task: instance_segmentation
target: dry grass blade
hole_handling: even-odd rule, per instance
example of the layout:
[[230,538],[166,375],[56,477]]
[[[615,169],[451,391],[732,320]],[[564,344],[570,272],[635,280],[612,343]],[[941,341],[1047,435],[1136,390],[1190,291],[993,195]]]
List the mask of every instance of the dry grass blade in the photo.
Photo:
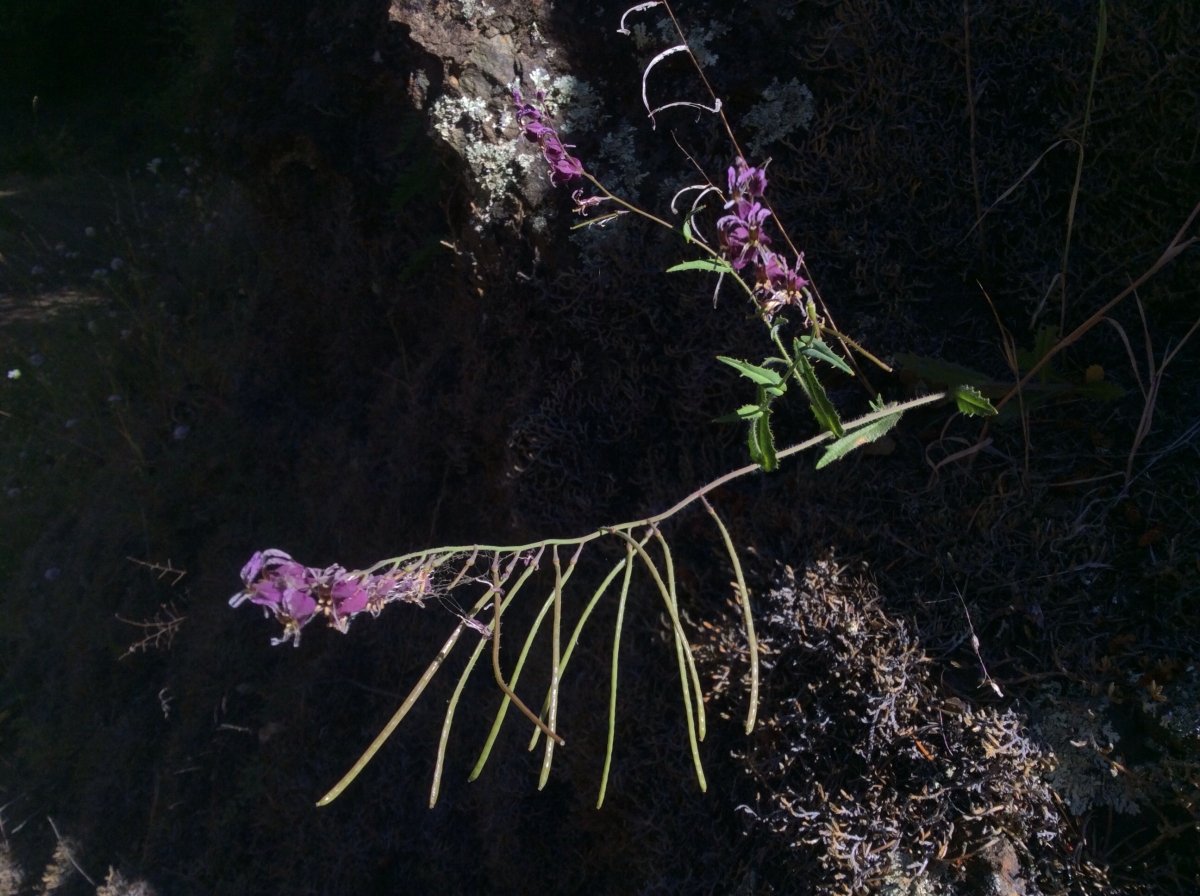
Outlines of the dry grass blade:
[[1149,386],[1143,388],[1145,402],[1127,462],[1125,474],[1126,483],[1131,482],[1134,460],[1144,440],[1151,432],[1159,391],[1167,368],[1200,325],[1200,317],[1191,327],[1172,351],[1164,357],[1162,363],[1156,370],[1152,342],[1141,301],[1135,294],[1135,298],[1142,321],[1145,337]]
[[1099,309],[1051,348],[1040,360],[1031,367],[1009,393],[996,404],[997,411],[1003,408],[1014,395],[1046,366],[1053,357],[1078,340],[1104,319],[1110,311],[1142,285],[1148,281],[1164,267],[1196,243],[1197,237],[1183,238],[1200,212],[1200,202],[1193,209],[1180,229],[1154,264],[1135,281]]
[[1099,66],[1107,36],[1107,9],[1106,0],[1100,0],[1096,43],[1086,102],[1082,131],[1078,144],[1078,154],[1076,172],[1068,209],[1066,236],[1063,251],[1060,282],[1062,298],[1060,312],[1059,334],[1065,332],[1067,297],[1067,271],[1074,221],[1081,181],[1087,135],[1091,117],[1094,89]]
[[993,211],[1025,181],[1037,168],[1045,157],[1054,149],[1069,141],[1065,138],[1055,142],[1048,147],[1011,186],[1002,193],[987,209],[982,211],[976,223],[960,240],[959,244],[968,239],[977,227],[981,228],[983,219]]

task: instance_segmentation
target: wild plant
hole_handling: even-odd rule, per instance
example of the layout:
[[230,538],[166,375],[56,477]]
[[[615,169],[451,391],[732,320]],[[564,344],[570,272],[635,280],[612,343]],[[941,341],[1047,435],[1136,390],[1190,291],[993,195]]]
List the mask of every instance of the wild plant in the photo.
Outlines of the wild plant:
[[[699,746],[707,732],[704,695],[679,604],[675,563],[663,525],[694,505],[703,506],[724,545],[735,576],[749,665],[749,689],[744,730],[754,730],[759,700],[759,654],[750,599],[739,555],[727,527],[708,497],[718,488],[753,473],[772,473],[785,458],[823,445],[818,470],[887,434],[911,408],[948,403],[967,415],[994,415],[992,404],[968,383],[894,404],[875,394],[868,414],[845,420],[828,395],[818,372],[827,367],[868,383],[858,370],[858,358],[891,372],[891,368],[836,327],[806,261],[774,213],[768,197],[768,161],[755,166],[746,159],[717,96],[667,0],[654,0],[631,7],[622,15],[618,32],[629,36],[628,19],[658,6],[667,14],[679,42],[653,57],[642,72],[641,97],[652,124],[668,110],[683,108],[714,116],[730,142],[732,161],[721,184],[708,177],[677,192],[670,204],[670,221],[607,188],[563,142],[539,90],[527,98],[516,83],[511,94],[523,139],[537,146],[554,187],[574,186],[574,210],[585,219],[577,227],[604,225],[631,213],[676,235],[687,257],[666,271],[715,274],[714,302],[727,282],[745,298],[752,319],[764,328],[768,353],[758,363],[721,355],[718,359],[747,381],[753,398],[716,422],[744,425],[751,463],[704,484],[659,514],[605,526],[574,537],[547,537],[521,545],[453,545],[412,551],[360,570],[306,567],[281,550],[256,552],[240,573],[244,586],[229,602],[257,604],[284,627],[272,644],[299,643],[303,629],[319,617],[344,634],[357,616],[377,616],[391,602],[424,605],[433,599],[458,608],[451,595],[460,588],[478,591],[405,700],[355,764],[317,804],[328,805],[358,776],[417,702],[468,629],[478,636],[448,703],[437,747],[429,805],[437,802],[451,728],[463,689],[489,645],[491,672],[501,695],[493,723],[469,778],[474,781],[483,770],[509,710],[513,705],[533,726],[530,751],[545,737],[539,789],[547,783],[556,747],[565,746],[560,723],[560,685],[580,639],[600,602],[615,591],[617,604],[611,657],[607,741],[596,806],[604,801],[614,751],[622,629],[635,566],[645,571],[664,603],[674,649],[692,762],[701,791],[707,787]],[[503,620],[542,564],[548,561],[554,578],[506,676],[502,660]],[[649,100],[650,77],[659,64],[678,53],[690,60],[705,94],[700,100],[678,100],[655,106]],[[793,383],[814,417],[819,433],[798,444],[777,449],[770,418]],[[550,617],[550,676],[537,712],[518,695],[517,688],[534,642]],[[603,540],[614,540],[624,551],[586,600],[576,600],[571,586],[583,553]],[[565,617],[578,607],[578,617],[566,638]]]

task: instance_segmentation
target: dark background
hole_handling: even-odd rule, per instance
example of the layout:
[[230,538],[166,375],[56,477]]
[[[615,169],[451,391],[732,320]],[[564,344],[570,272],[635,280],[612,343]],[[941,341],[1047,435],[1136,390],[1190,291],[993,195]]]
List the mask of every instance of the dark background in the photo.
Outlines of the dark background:
[[[603,811],[592,809],[603,753],[611,604],[601,608],[563,699],[569,744],[541,794],[523,726],[510,721],[481,780],[464,783],[496,700],[485,673],[471,681],[459,709],[439,806],[426,809],[437,731],[461,658],[453,659],[375,762],[331,809],[312,806],[374,736],[454,624],[454,606],[397,607],[343,635],[307,630],[300,650],[267,646],[275,624],[225,604],[252,549],[279,546],[306,563],[357,568],[419,546],[564,536],[657,510],[746,459],[742,433],[709,422],[747,399],[715,355],[762,356],[763,334],[729,293],[715,310],[703,281],[662,275],[681,247],[631,220],[588,245],[566,239],[565,197],[549,242],[502,225],[486,237],[495,250],[481,270],[442,244],[464,245],[470,195],[461,162],[431,138],[407,91],[410,71],[438,67],[375,2],[4,3],[0,4],[0,279],[2,367],[24,371],[0,390],[0,814],[15,857],[34,878],[56,845],[49,815],[94,879],[109,865],[166,893],[838,892],[807,854],[736,807],[763,799],[762,763],[739,730],[745,692],[713,700],[706,796],[696,792],[656,594],[643,582],[630,595],[615,770]],[[1057,374],[1077,382],[1096,363],[1125,398],[1043,404],[993,429],[994,449],[968,464],[930,467],[976,439],[980,427],[936,411],[907,418],[889,455],[853,457],[817,475],[807,458],[717,493],[769,617],[779,563],[799,569],[830,555],[876,579],[886,612],[908,624],[934,659],[939,695],[1032,714],[1051,680],[1080,708],[1107,692],[1126,767],[1169,776],[1137,817],[1101,806],[1064,822],[1074,865],[1103,868],[1114,892],[1191,892],[1195,885],[1196,738],[1155,746],[1156,722],[1140,708],[1151,680],[1186,712],[1200,575],[1195,447],[1196,353],[1190,342],[1163,383],[1154,430],[1125,492],[1123,469],[1144,404],[1116,329],[1104,326],[1063,356]],[[681,5],[685,25],[725,24],[711,78],[735,120],[775,78],[805,82],[817,98],[813,125],[771,149],[772,201],[810,262],[839,325],[877,353],[936,356],[1011,382],[985,289],[1019,348],[1034,347],[1030,318],[1060,264],[1077,155],[1061,146],[972,234],[977,190],[986,208],[1059,138],[1079,136],[1095,42],[1095,6],[999,0],[971,5],[975,164],[973,172],[961,8],[937,3]],[[1152,264],[1200,198],[1200,24],[1191,3],[1112,3],[1072,238],[1068,329]],[[638,59],[615,29],[617,6],[558,2],[544,28],[581,75],[604,86],[609,129],[632,121],[648,179],[643,202],[687,166],[666,131],[651,132],[639,114]],[[671,524],[691,626],[732,627],[721,544],[697,513]],[[1159,362],[1198,314],[1194,249],[1139,292]],[[729,161],[719,134],[681,115],[675,132],[712,177]],[[185,618],[172,645],[123,656],[146,621],[169,611]],[[764,718],[807,684],[782,666],[769,673]],[[981,686],[962,609],[968,605],[1003,701]],[[848,379],[829,379],[830,395],[851,414],[871,398]],[[798,404],[776,421],[781,444],[813,432]],[[1125,305],[1115,313],[1141,355],[1142,317]],[[903,398],[913,383],[870,372],[885,398]],[[582,160],[599,157],[604,130],[576,138]],[[610,554],[598,549],[578,573],[594,583]],[[188,571],[178,583],[127,558]],[[77,874],[62,892],[93,892]]]

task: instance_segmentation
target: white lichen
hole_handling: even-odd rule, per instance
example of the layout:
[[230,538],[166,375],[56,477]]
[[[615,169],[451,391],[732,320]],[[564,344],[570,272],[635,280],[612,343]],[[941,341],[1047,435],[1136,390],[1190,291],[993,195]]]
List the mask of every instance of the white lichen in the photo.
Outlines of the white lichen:
[[608,134],[603,138],[597,159],[606,164],[602,166],[602,173],[610,189],[616,187],[615,192],[626,197],[637,198],[640,184],[648,174],[640,169],[635,140],[635,128],[625,121],[617,131]]
[[459,4],[462,15],[465,19],[470,20],[474,18],[477,13],[481,13],[485,18],[490,18],[496,14],[496,10],[480,0],[460,0]]
[[810,89],[794,78],[789,83],[781,85],[776,78],[761,94],[764,101],[752,107],[748,113],[741,118],[741,124],[755,133],[755,137],[748,145],[751,152],[756,156],[760,156],[766,146],[789,135],[799,128],[808,129],[814,116],[814,99]]
[[1076,700],[1060,697],[1060,688],[1056,684],[1047,686],[1037,704],[1041,710],[1033,731],[1052,748],[1058,763],[1045,777],[1074,815],[1080,815],[1096,806],[1106,806],[1131,815],[1141,811],[1130,781],[1121,770],[1121,758],[1117,748],[1121,738],[1106,718],[1102,700],[1092,701],[1096,705],[1090,706]]
[[475,183],[488,197],[488,206],[480,212],[485,221],[498,200],[516,184],[515,164],[527,170],[530,163],[524,155],[518,153],[516,140],[504,136],[504,132],[514,124],[511,113],[505,110],[497,119],[493,116],[484,100],[473,97],[457,97],[441,96],[435,102],[431,111],[431,119],[434,132],[467,161]]
[[[710,50],[708,44],[730,31],[728,25],[715,21],[710,21],[707,27],[694,26],[685,32],[685,39],[692,53],[703,67],[710,67],[715,65],[719,59],[718,55]],[[670,19],[661,19],[657,25],[663,44],[670,46],[678,43],[678,33]],[[635,43],[639,49],[643,49],[635,35]]]

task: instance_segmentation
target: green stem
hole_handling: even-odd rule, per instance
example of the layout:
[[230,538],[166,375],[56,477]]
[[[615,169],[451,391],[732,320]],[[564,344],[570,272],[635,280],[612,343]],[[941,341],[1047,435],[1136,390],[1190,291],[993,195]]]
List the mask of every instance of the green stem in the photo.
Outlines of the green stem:
[[[652,516],[595,530],[581,536],[569,538],[550,538],[515,546],[473,545],[450,546],[439,549],[449,555],[460,555],[475,549],[493,551],[518,552],[555,545],[563,546],[584,544],[611,533],[626,532],[666,520],[723,485],[762,470],[758,464],[751,464],[732,471],[700,487],[663,512]],[[942,391],[890,406],[843,423],[844,431],[849,432],[881,419],[919,407],[934,404],[947,398],[949,393]],[[805,441],[777,452],[777,457],[781,459],[803,452],[833,438],[832,433],[824,432]],[[371,572],[390,564],[398,565],[410,559],[431,553],[427,550],[408,554],[382,561],[364,572]]]

